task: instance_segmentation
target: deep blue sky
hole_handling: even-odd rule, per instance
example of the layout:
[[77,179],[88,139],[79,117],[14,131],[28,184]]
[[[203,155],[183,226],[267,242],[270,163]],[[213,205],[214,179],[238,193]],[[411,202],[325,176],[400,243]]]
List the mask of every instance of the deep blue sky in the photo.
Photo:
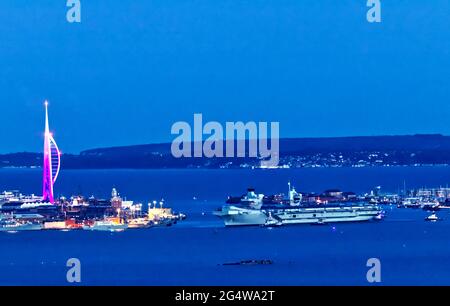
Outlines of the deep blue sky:
[[65,0],[1,0],[0,5],[0,113],[2,117],[0,152],[42,150],[43,100],[50,99],[51,127],[63,152],[77,152],[86,148],[171,141],[170,127],[177,120],[192,120],[194,111],[203,113],[205,120],[230,121],[280,121],[281,137],[437,133],[450,134],[450,5],[448,0],[382,0],[382,24],[369,24],[366,20],[366,0],[156,0],[82,0],[82,24],[70,24],[65,21]]

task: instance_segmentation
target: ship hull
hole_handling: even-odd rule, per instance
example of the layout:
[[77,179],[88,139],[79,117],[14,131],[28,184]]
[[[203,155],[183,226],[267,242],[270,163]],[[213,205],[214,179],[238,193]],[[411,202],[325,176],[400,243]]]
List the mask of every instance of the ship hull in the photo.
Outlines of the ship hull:
[[110,225],[106,225],[88,226],[83,226],[83,230],[98,231],[122,231],[127,229],[129,227],[125,224],[123,225],[113,225],[115,226]]
[[322,208],[268,209],[263,209],[259,210],[242,208],[232,206],[228,207],[224,207],[221,211],[214,213],[223,219],[226,226],[246,226],[267,225],[269,219],[278,221],[278,225],[313,224],[333,223],[342,222],[361,222],[373,220],[381,213],[380,209],[376,206],[366,207],[344,207]]
[[250,209],[241,208],[234,206],[225,206],[219,211],[214,212],[215,215],[223,219],[226,226],[248,226],[263,225],[267,222],[267,217],[266,213],[262,210]]
[[226,226],[253,226],[262,225],[266,224],[267,216],[262,212],[258,214],[245,214],[235,215],[224,217],[224,221]]
[[289,209],[281,211],[272,211],[271,214],[278,218],[282,224],[308,224],[325,223],[348,222],[360,222],[372,220],[382,212],[376,207],[344,207],[340,208],[331,208],[309,209],[297,209],[293,210]]
[[42,230],[43,228],[43,226],[39,224],[29,224],[31,225],[26,224],[28,225],[10,226],[4,226],[0,227],[0,232],[7,232],[26,231],[31,231]]

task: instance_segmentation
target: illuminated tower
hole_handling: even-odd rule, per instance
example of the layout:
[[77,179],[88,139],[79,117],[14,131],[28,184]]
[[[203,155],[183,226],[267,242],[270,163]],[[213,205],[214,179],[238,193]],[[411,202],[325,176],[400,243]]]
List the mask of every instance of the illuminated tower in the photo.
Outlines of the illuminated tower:
[[45,123],[44,146],[43,174],[43,200],[54,204],[54,199],[53,186],[58,176],[60,168],[60,152],[56,143],[49,129],[48,110],[48,103],[49,102],[45,101],[45,108],[46,114]]

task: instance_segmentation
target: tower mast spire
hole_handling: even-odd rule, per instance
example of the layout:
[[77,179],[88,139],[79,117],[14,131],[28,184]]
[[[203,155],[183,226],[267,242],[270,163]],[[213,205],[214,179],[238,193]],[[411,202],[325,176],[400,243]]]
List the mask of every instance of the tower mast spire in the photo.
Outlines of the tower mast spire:
[[48,105],[48,101],[45,101],[45,126],[44,145],[43,168],[43,200],[52,203],[56,202],[54,200],[53,186],[56,180],[59,173],[60,167],[60,153],[56,143],[50,131],[49,126]]
[[48,103],[47,99],[44,103],[45,107],[45,135],[47,135],[51,132],[49,130],[49,126],[48,109]]

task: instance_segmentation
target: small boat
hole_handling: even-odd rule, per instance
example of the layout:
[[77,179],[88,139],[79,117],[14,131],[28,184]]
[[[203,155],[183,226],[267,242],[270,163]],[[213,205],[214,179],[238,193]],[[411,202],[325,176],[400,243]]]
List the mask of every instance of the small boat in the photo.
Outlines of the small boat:
[[273,220],[269,220],[263,225],[266,227],[273,227],[277,226],[276,227],[284,225],[282,224],[283,223],[274,219]]
[[384,218],[384,214],[382,213],[380,213],[374,217],[374,220],[378,220],[378,221],[383,219]]
[[43,228],[42,224],[38,223],[28,222],[19,222],[15,220],[11,219],[9,220],[2,220],[0,223],[0,232],[3,231],[9,232],[26,231],[40,230],[43,229]]
[[113,218],[105,220],[97,221],[96,221],[92,224],[83,226],[83,230],[100,231],[109,231],[114,232],[123,231],[128,228],[128,224],[127,224],[117,221],[118,218]]
[[441,220],[436,214],[433,214],[425,218],[425,221],[429,221],[433,222]]
[[268,216],[264,225],[266,227],[280,226],[283,225],[281,221],[279,220],[278,220],[272,216],[271,211],[270,213],[269,211]]
[[132,219],[129,219],[127,223],[128,224],[128,228],[131,229],[148,228],[152,226],[152,225],[149,219],[148,221],[148,218],[136,218]]

